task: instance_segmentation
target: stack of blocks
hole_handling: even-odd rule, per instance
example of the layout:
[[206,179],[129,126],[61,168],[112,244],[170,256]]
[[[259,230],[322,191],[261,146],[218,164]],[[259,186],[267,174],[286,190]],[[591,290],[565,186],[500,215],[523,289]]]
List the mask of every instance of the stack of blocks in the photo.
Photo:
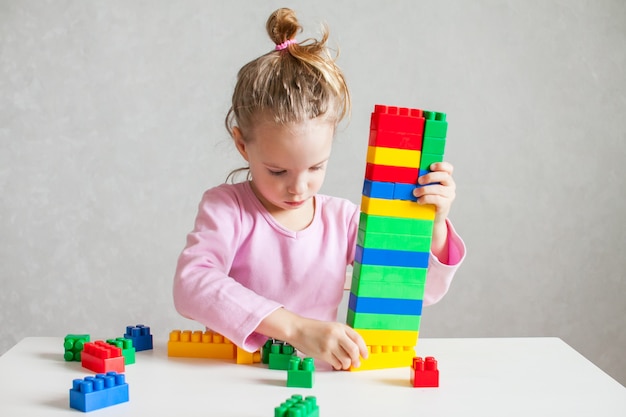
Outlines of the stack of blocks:
[[74,379],[72,387],[69,392],[69,399],[70,407],[85,412],[93,411],[94,410],[129,401],[129,388],[125,380],[124,374],[119,374],[115,372],[109,372],[105,374],[99,374],[94,377],[87,377],[83,379]]
[[308,396],[303,399],[302,395],[294,394],[279,406],[275,408],[274,417],[319,417],[319,407],[315,396]]
[[431,164],[443,161],[447,129],[446,114],[412,109],[376,105],[372,114],[358,235],[347,319],[347,323],[360,333],[368,347],[369,358],[361,362],[360,370],[411,366],[418,337],[435,212],[435,206],[417,204],[413,193],[419,177],[427,173]]

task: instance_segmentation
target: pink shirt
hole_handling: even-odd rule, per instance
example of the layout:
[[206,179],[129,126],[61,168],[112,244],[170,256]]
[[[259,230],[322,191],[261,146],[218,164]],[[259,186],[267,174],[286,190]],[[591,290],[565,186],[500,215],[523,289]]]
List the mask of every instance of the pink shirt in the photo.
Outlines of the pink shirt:
[[[335,321],[338,307],[342,299],[346,268],[354,259],[359,212],[359,207],[347,200],[319,194],[315,196],[316,208],[313,221],[306,229],[296,232],[284,228],[269,214],[254,194],[248,182],[234,184],[223,184],[205,192],[200,203],[194,229],[188,236],[186,246],[179,258],[173,288],[175,307],[180,314],[222,334],[246,350],[255,351],[265,342],[266,337],[255,332],[256,327],[270,313],[281,307],[306,317],[327,321]],[[455,272],[465,255],[464,243],[449,223],[449,265],[442,264],[431,254],[424,298],[424,305],[435,303],[446,294]]]

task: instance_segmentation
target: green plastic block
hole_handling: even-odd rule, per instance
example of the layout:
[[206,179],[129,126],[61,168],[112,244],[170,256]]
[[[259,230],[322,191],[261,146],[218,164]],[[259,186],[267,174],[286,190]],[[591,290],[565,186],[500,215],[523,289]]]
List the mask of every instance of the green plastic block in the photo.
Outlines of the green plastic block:
[[423,139],[421,152],[423,153],[440,155],[444,155],[446,142],[445,138],[428,137],[424,137]]
[[121,349],[124,360],[125,365],[135,364],[136,358],[136,349],[133,347],[132,340],[127,338],[119,337],[120,338],[106,340],[107,343],[115,346]]
[[435,163],[436,162],[442,162],[444,158],[443,155],[430,154],[422,153],[420,163],[420,170],[429,170],[431,164]]
[[367,233],[371,232],[378,233],[390,233],[399,232],[406,235],[421,236],[426,236],[431,237],[432,235],[434,220],[427,220],[395,217],[371,215],[362,212],[360,216],[359,229],[365,230]]
[[290,359],[296,355],[296,350],[290,345],[281,341],[274,341],[269,345],[269,350],[268,359],[269,369],[282,370],[289,370],[289,363]]
[[356,261],[355,261],[353,267],[353,275],[356,275],[360,281],[372,281],[388,283],[402,283],[415,285],[420,284],[425,284],[427,272],[427,268],[419,268],[403,267],[362,264]]
[[382,233],[367,231],[359,229],[357,238],[357,242],[361,247],[366,248],[392,250],[397,250],[413,252],[430,252],[432,236],[419,236],[389,233]]
[[279,406],[275,408],[274,417],[319,417],[319,407],[315,396],[308,396],[305,398],[298,394],[294,394]]
[[347,324],[351,327],[361,329],[401,330],[412,330],[419,331],[421,316],[384,314],[366,313],[357,313],[350,309],[348,309],[347,318]]
[[81,353],[83,350],[84,344],[90,341],[90,334],[67,334],[64,340],[64,357],[65,361],[81,361]]
[[425,286],[423,283],[397,283],[381,281],[374,281],[360,280],[358,275],[353,273],[351,285],[351,292],[360,297],[383,298],[406,299],[418,300],[423,298]]
[[290,359],[289,368],[287,371],[287,387],[291,387],[312,388],[314,384],[315,367],[313,358],[302,358],[295,356]]
[[446,119],[446,114],[440,112],[424,111],[423,114],[425,119],[425,123],[424,128],[423,137],[429,137],[446,138],[448,125]]

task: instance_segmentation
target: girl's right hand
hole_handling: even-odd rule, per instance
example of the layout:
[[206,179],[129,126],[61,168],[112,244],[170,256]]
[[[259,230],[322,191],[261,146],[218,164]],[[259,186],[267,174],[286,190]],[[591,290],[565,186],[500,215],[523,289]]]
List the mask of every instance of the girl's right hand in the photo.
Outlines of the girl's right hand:
[[360,357],[367,358],[368,354],[366,345],[361,336],[353,329],[345,324],[334,322],[328,322],[305,318],[284,309],[280,308],[269,315],[261,322],[256,331],[269,337],[284,341],[290,344],[296,349],[305,355],[328,363],[336,370],[346,370],[351,367],[360,367]]

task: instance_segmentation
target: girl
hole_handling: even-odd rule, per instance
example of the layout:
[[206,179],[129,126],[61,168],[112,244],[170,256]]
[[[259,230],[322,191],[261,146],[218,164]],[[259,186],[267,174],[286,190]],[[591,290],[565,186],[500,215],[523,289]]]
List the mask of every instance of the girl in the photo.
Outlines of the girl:
[[[301,29],[293,10],[279,9],[269,17],[265,28],[276,46],[274,50],[246,64],[239,72],[226,125],[237,149],[248,165],[248,181],[221,185],[206,191],[200,203],[194,229],[188,236],[186,246],[179,258],[173,288],[175,307],[181,315],[199,322],[249,351],[255,351],[270,337],[288,342],[304,354],[329,363],[336,369],[358,368],[360,357],[367,357],[367,349],[360,335],[346,324],[335,322],[344,289],[346,267],[354,261],[359,212],[359,207],[347,200],[317,194],[323,183],[337,124],[350,112],[350,96],[342,73],[326,48],[328,33],[325,28],[321,40],[310,39],[299,44],[294,37]],[[436,214],[424,304],[432,304],[444,296],[465,252],[464,244],[447,219],[455,191],[451,164],[435,163],[419,183],[440,183],[415,189],[418,204],[435,204]]]

